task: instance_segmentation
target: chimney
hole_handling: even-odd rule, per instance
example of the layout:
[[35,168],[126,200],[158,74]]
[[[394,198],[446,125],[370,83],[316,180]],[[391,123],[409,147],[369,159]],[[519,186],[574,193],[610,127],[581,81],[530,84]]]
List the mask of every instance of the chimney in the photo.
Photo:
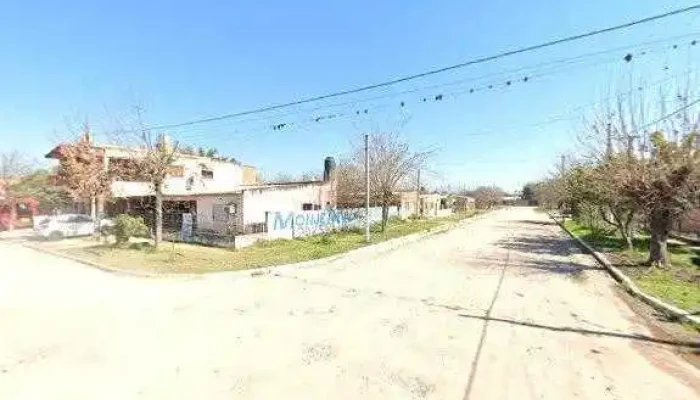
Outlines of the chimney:
[[335,176],[336,163],[334,158],[332,157],[326,157],[324,161],[324,168],[323,181],[325,182],[329,182],[333,180]]

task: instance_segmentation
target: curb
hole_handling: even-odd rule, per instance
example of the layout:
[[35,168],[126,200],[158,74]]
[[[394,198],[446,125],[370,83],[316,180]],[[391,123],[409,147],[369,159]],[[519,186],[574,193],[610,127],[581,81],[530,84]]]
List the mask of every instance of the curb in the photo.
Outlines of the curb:
[[28,243],[19,243],[24,247],[47,254],[66,259],[95,268],[101,271],[121,276],[147,278],[175,278],[184,280],[205,279],[214,276],[220,276],[224,275],[244,277],[257,277],[281,270],[293,270],[315,266],[319,264],[331,262],[346,256],[364,252],[379,252],[384,253],[392,251],[404,245],[416,242],[427,237],[446,232],[469,222],[478,220],[489,212],[475,214],[457,222],[449,223],[442,226],[425,231],[419,232],[364,246],[348,251],[326,257],[289,264],[274,265],[262,267],[255,267],[247,269],[234,271],[217,271],[197,273],[154,273],[122,270],[110,268],[98,263],[76,257],[54,250],[32,245]]
[[66,259],[101,270],[101,271],[117,275],[126,276],[149,277],[153,278],[160,277],[187,275],[195,275],[193,274],[159,274],[143,272],[119,270],[110,268],[98,263],[83,259],[51,249],[44,248],[39,246],[35,246],[28,243],[20,243],[23,247],[43,253]]
[[700,326],[700,317],[695,316],[688,311],[679,308],[669,304],[655,297],[645,293],[627,276],[610,262],[605,255],[595,250],[586,242],[571,232],[558,220],[548,213],[548,216],[555,222],[583,248],[595,258],[600,264],[604,266],[613,277],[627,292],[643,301],[658,310],[679,320]]

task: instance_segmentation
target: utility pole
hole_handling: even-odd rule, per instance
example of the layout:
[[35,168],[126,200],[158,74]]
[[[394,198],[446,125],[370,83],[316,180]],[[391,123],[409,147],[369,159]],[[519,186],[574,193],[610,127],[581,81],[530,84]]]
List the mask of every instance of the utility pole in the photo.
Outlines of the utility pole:
[[565,168],[566,156],[562,154],[561,156],[560,173],[563,178],[565,172]]
[[613,153],[612,134],[611,129],[611,125],[612,124],[608,123],[606,129],[606,156],[608,160],[612,158]]
[[370,241],[370,217],[369,212],[370,204],[370,194],[369,171],[369,156],[368,152],[369,148],[368,139],[369,141],[369,135],[365,133],[364,138],[364,153],[365,175],[366,202],[365,207],[366,214],[365,223],[365,241],[369,243]]
[[420,167],[417,171],[417,187],[416,192],[417,190],[416,201],[416,217],[421,217],[422,212],[421,207],[421,199],[420,180],[421,172]]
[[632,135],[628,135],[627,140],[627,159],[630,160],[632,159],[634,150],[634,141],[636,137],[637,136]]

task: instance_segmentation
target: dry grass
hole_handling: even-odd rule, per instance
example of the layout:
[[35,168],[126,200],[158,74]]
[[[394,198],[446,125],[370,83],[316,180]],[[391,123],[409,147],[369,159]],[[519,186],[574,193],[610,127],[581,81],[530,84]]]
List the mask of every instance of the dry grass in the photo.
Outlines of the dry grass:
[[[128,247],[116,247],[112,245],[97,245],[88,247],[60,249],[59,251],[76,258],[92,262],[109,269],[125,271],[138,271],[152,273],[199,273],[241,270],[306,261],[330,256],[366,246],[362,232],[358,231],[338,232],[290,240],[283,239],[259,242],[250,247],[235,250],[180,243],[165,243],[156,250],[147,243],[135,243]],[[450,217],[428,220],[412,220],[404,221],[392,219],[384,232],[378,232],[376,226],[372,235],[372,244],[411,234],[426,231],[453,223],[474,214],[456,214]]]

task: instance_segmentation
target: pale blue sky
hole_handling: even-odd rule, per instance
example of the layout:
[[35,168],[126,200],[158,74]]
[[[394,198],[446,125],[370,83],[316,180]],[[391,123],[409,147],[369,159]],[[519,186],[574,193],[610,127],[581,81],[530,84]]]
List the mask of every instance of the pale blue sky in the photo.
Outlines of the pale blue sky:
[[[239,111],[379,82],[551,39],[624,22],[694,4],[694,1],[575,0],[562,2],[544,1],[393,1],[301,2],[269,1],[192,1],[48,2],[4,1],[0,7],[0,150],[19,149],[38,159],[67,133],[66,122],[87,119],[98,133],[102,133],[133,104],[140,103],[147,108],[149,124],[160,125]],[[693,33],[700,39],[700,19],[695,12],[615,33],[484,64],[387,89],[268,114],[170,130],[172,135],[186,143],[216,148],[272,175],[280,171],[301,172],[321,168],[324,156],[347,153],[350,140],[366,130],[400,130],[414,148],[440,147],[433,161],[433,184],[474,185],[493,182],[511,190],[546,173],[561,152],[571,147],[573,135],[587,106],[639,82],[652,83],[698,67],[700,46],[690,47],[688,37],[648,47],[645,57],[638,48],[632,63],[622,61],[627,49],[582,59],[586,67],[570,63],[486,79],[332,108],[316,108],[472,78],[569,57]],[[470,86],[494,84],[494,89],[468,94]],[[333,113],[347,116],[315,123],[312,118]],[[269,127],[281,123],[296,124],[279,132]],[[557,123],[533,124],[561,117],[568,118]],[[420,101],[442,93],[443,101]],[[353,112],[367,108],[369,113],[358,116]],[[525,74],[533,77],[525,84],[520,80]]]

